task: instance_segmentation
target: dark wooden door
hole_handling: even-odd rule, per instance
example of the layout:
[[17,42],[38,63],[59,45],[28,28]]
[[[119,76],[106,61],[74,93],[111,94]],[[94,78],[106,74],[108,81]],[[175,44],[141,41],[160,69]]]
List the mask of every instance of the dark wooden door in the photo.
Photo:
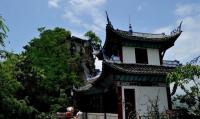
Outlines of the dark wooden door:
[[125,104],[125,119],[135,119],[136,116],[135,113],[136,115],[135,110],[135,90],[133,89],[124,89]]

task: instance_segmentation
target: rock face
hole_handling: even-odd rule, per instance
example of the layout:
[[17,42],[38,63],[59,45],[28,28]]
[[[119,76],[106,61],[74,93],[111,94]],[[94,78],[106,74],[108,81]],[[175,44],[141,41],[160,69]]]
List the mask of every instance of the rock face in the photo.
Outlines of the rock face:
[[[72,63],[73,67],[72,65],[73,69],[71,70],[78,70],[80,78],[81,79],[85,81],[87,81],[88,78],[93,77],[96,75],[95,66],[95,59],[93,55],[93,49],[89,40],[85,40],[74,36],[73,35],[68,43],[69,47],[69,48],[71,55],[71,56],[75,58],[75,62]],[[78,60],[78,65],[77,63]]]

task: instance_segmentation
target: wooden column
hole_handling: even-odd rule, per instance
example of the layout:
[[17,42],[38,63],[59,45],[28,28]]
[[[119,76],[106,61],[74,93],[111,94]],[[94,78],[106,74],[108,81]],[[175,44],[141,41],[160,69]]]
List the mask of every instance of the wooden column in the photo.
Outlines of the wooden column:
[[171,101],[170,88],[168,84],[166,88],[167,94],[168,106],[169,110],[172,110],[172,102]]
[[121,86],[118,86],[117,89],[117,99],[118,97],[117,101],[118,99],[117,111],[118,115],[118,119],[122,119],[122,93]]

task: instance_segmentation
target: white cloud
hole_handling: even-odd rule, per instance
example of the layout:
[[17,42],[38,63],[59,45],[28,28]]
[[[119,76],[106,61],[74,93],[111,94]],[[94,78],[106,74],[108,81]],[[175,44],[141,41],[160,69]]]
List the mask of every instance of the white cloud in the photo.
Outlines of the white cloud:
[[81,24],[81,20],[72,13],[74,12],[68,11],[66,10],[64,15],[62,16],[65,18],[71,22],[71,23],[80,24]]
[[69,0],[69,2],[74,9],[75,7],[77,11],[82,12],[86,10],[92,11],[90,10],[92,9],[96,9],[96,8],[101,6],[107,1],[105,0]]
[[[59,4],[61,4],[60,2],[62,1],[62,6],[64,10],[64,14],[61,16],[69,22],[76,26],[80,26],[80,27],[85,29],[85,31],[91,30],[97,33],[98,34],[100,34],[104,32],[106,23],[105,13],[104,11],[105,9],[103,8],[107,0],[50,0],[48,2],[48,6],[51,8],[56,8],[60,7]],[[85,33],[82,33],[78,30],[70,30],[72,31],[72,35],[77,36],[81,38],[86,38],[82,35]],[[98,61],[95,62],[97,68],[101,69],[102,66],[101,65],[102,63]]]
[[[106,20],[105,17],[104,8],[103,8],[107,0],[48,0],[48,6],[51,8],[55,8],[62,7],[64,10],[64,14],[61,16],[69,22],[76,26],[80,26],[80,27],[85,29],[86,30],[91,30],[97,33],[98,34],[102,33],[105,29]],[[62,1],[62,6],[60,6],[60,5]]]
[[141,11],[142,9],[142,5],[140,5],[137,7],[137,11]]
[[[64,18],[65,18],[70,21],[70,22],[83,27],[88,30],[92,30],[96,32],[100,32],[104,31],[105,27],[105,21],[104,12],[101,10],[100,10],[106,2],[106,0],[71,0],[67,1],[66,9],[64,15],[63,14]],[[87,20],[85,20],[83,19],[87,17]]]
[[[192,4],[185,4],[181,5],[178,5],[175,12],[180,18],[177,20],[177,24],[176,25],[182,20],[183,20],[182,28],[183,32],[180,37],[179,37],[175,43],[175,45],[167,51],[165,55],[165,59],[175,60],[175,59],[179,60],[183,63],[189,62],[190,60],[199,55],[200,55],[200,45],[199,47],[200,41],[200,10],[199,8],[200,4],[196,5]],[[165,31],[169,32],[169,29],[173,27],[170,26],[165,26],[167,27],[160,28],[155,31]]]
[[59,6],[59,4],[60,0],[48,0],[48,6],[51,8],[58,8]]
[[200,10],[200,8],[199,4],[181,4],[177,5],[177,7],[175,13],[178,15],[182,16],[186,16],[190,15],[199,14]]

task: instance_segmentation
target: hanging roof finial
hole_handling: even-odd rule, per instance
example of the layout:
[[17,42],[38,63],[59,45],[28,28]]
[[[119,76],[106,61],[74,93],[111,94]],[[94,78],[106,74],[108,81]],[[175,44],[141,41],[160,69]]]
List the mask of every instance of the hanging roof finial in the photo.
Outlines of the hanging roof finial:
[[106,11],[107,23],[108,24],[112,25],[111,24],[111,23],[109,19],[107,11]]

